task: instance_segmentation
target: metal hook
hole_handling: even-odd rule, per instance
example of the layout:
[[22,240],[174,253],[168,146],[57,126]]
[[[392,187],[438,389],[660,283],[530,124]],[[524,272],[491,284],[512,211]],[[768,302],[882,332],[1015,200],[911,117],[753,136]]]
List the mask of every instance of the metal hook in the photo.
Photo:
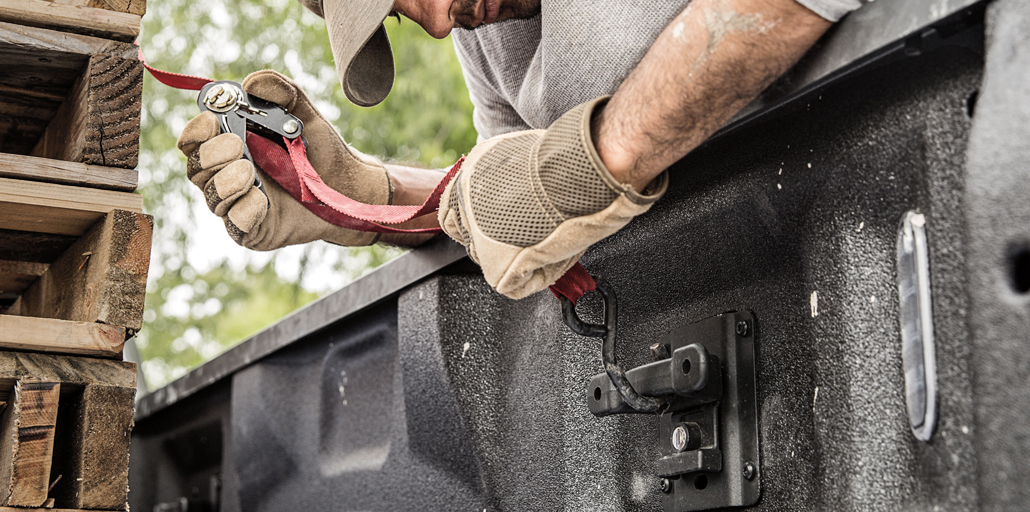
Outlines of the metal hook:
[[634,389],[623,371],[617,362],[615,348],[615,340],[617,332],[617,299],[614,291],[603,279],[596,279],[597,290],[601,296],[604,309],[604,325],[587,323],[580,319],[576,311],[574,303],[566,297],[561,297],[563,319],[572,331],[582,336],[602,338],[602,359],[606,373],[614,386],[628,405],[637,410],[648,412],[656,412],[662,407],[662,402],[656,399],[638,394]]

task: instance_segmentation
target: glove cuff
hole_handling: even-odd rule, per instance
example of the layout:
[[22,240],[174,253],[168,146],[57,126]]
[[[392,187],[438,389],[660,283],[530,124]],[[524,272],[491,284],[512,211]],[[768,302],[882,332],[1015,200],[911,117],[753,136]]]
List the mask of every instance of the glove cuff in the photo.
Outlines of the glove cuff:
[[560,124],[567,122],[575,123],[579,139],[587,157],[601,178],[616,194],[623,195],[632,202],[639,205],[649,205],[662,197],[668,188],[668,174],[665,170],[647,186],[642,193],[636,191],[634,187],[619,182],[611,173],[603,162],[596,149],[592,136],[591,124],[594,114],[605,107],[611,96],[601,96],[576,107],[556,120],[548,130],[549,134],[552,130],[561,129]]

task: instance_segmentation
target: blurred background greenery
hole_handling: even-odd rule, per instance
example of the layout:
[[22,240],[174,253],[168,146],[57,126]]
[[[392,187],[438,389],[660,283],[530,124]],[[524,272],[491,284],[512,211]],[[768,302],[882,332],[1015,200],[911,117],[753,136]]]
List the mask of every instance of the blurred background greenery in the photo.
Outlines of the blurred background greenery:
[[[155,232],[143,327],[136,339],[142,360],[141,369],[150,389],[162,386],[316,298],[337,289],[403,252],[391,247],[344,248],[320,242],[260,254],[237,247],[225,233],[221,221],[207,210],[201,194],[185,177],[185,158],[175,147],[176,138],[187,121],[198,113],[195,92],[170,89],[149,76],[145,77],[139,172],[146,212],[155,216]],[[472,107],[450,39],[434,40],[412,21],[389,18],[386,23],[398,71],[393,91],[384,103],[370,109],[349,104],[339,85],[324,22],[294,0],[149,0],[140,42],[150,64],[160,69],[240,82],[249,72],[272,68],[294,78],[347,140],[359,150],[388,160],[432,167],[447,167],[474,145],[476,135],[471,122]]]

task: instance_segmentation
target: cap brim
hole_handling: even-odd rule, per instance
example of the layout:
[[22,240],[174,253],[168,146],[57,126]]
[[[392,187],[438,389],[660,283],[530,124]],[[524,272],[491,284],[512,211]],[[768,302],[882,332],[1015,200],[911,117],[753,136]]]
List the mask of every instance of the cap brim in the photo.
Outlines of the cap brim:
[[391,47],[383,23],[392,8],[393,0],[323,0],[322,6],[334,58],[343,89],[348,99],[360,106],[373,106],[383,101],[392,89],[395,72]]

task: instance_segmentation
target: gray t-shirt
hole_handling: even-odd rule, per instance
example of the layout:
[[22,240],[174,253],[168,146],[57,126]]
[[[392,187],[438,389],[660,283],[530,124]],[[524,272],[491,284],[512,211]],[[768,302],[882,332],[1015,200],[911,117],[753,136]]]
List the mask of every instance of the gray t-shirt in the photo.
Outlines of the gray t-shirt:
[[[472,30],[454,29],[452,36],[474,107],[473,120],[481,141],[494,136],[518,130],[547,127],[557,118],[575,106],[598,96],[613,93],[635,67],[661,32],[688,4],[687,0],[659,1],[649,0],[542,0],[541,14],[531,19],[506,21]],[[825,19],[836,21],[862,4],[862,0],[797,0]]]

